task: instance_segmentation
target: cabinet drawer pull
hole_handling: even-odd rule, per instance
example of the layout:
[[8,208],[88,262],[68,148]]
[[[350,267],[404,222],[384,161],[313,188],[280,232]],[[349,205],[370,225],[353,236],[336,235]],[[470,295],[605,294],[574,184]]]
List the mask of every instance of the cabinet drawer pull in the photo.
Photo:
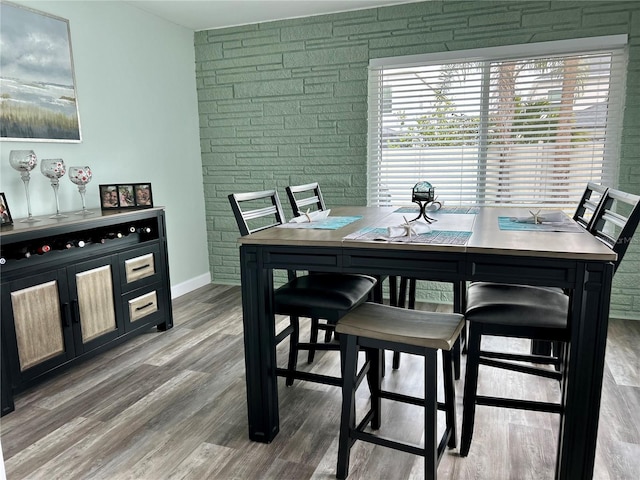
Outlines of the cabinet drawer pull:
[[152,306],[155,304],[152,302],[148,302],[148,303],[142,306],[136,308],[135,310],[138,311],[142,310],[150,306]]
[[151,267],[151,265],[150,264],[146,264],[138,267],[135,267],[130,270],[134,271],[137,271],[145,269]]

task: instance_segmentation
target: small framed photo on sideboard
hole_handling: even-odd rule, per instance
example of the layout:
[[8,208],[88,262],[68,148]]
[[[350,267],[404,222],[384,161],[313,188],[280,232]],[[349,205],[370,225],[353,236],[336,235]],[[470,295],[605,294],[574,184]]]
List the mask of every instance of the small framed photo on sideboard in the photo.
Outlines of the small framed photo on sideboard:
[[133,192],[133,185],[119,185],[118,188],[119,203],[121,208],[126,207],[135,207],[135,204]]
[[6,199],[4,192],[0,192],[0,225],[3,226],[8,225],[12,225],[13,221]]
[[118,210],[131,209],[148,208],[153,207],[151,183],[129,183],[127,184],[119,184],[99,185],[101,204],[101,210]]
[[151,184],[134,184],[135,202],[136,206],[141,207],[152,207],[153,205],[151,188]]
[[108,209],[119,208],[118,195],[118,190],[116,185],[101,185],[99,186],[101,201],[101,207],[103,210]]

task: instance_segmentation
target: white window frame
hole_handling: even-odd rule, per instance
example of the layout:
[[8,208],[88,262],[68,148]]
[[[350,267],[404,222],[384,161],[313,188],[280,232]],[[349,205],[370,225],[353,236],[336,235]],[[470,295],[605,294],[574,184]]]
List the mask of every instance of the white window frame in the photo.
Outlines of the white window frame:
[[[379,77],[379,72],[383,69],[439,64],[451,64],[459,62],[471,62],[513,60],[546,55],[568,55],[604,51],[616,51],[616,59],[612,64],[610,78],[610,97],[608,101],[609,110],[615,113],[608,115],[606,140],[604,151],[604,164],[606,169],[601,178],[595,180],[614,187],[617,182],[619,162],[620,141],[625,94],[627,51],[627,34],[544,42],[477,49],[376,59],[369,60],[369,93],[368,152],[367,157],[368,183],[367,200],[369,205],[409,204],[411,193],[409,186],[403,200],[399,201],[397,196],[389,198],[383,194],[376,168],[382,158],[382,130],[380,118],[381,100]],[[564,205],[557,204],[553,205],[569,209],[575,207],[581,192],[575,191],[572,197],[567,199]],[[483,204],[483,198],[477,195],[474,204]],[[415,178],[415,184],[419,181],[430,181],[430,178]],[[433,183],[438,195],[438,185]],[[549,206],[541,202],[537,206]],[[455,199],[448,204],[456,204]],[[526,206],[536,206],[527,202]],[[498,205],[494,200],[491,204]]]

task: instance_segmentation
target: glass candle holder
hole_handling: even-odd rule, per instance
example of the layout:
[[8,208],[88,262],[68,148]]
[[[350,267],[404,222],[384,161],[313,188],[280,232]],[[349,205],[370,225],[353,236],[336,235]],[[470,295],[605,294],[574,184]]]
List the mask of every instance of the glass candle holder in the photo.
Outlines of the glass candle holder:
[[66,169],[63,159],[41,159],[41,171],[44,176],[48,178],[54,191],[56,206],[56,214],[48,218],[54,219],[59,218],[66,218],[67,216],[60,213],[58,193],[59,185],[59,179],[66,174]]
[[27,202],[28,216],[26,219],[21,220],[21,223],[32,223],[40,221],[32,215],[29,190],[30,172],[32,170],[37,166],[37,158],[33,150],[12,150],[10,153],[10,166],[19,172],[24,185]]
[[82,200],[82,210],[75,214],[82,215],[90,215],[94,213],[86,209],[85,196],[86,189],[86,185],[91,181],[92,177],[92,173],[90,167],[86,166],[78,167],[80,166],[69,167],[69,178],[73,184],[78,185],[78,189]]

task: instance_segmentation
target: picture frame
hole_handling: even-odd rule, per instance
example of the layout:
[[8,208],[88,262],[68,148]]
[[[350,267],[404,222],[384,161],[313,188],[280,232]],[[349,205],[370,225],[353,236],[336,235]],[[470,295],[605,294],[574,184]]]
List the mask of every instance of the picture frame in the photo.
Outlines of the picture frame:
[[0,226],[6,226],[13,225],[13,221],[4,192],[0,192]]
[[[12,48],[3,48],[0,52],[2,68],[0,83],[3,94],[0,100],[0,141],[56,142],[78,143],[82,141],[69,23],[66,19],[3,0],[0,4],[0,33],[2,45],[8,45]],[[41,65],[48,65],[48,68],[34,68]]]
[[105,210],[108,209],[119,208],[118,196],[118,192],[117,185],[99,185],[101,209]]
[[99,187],[101,208],[103,211],[112,210],[139,209],[153,207],[153,201],[151,183],[147,183],[105,184],[100,184]]
[[135,207],[135,202],[133,186],[131,183],[126,185],[118,185],[118,197],[119,203],[121,208],[128,207]]
[[145,183],[141,184],[134,184],[134,193],[136,206],[141,207],[153,207],[153,203],[151,185],[150,183]]

